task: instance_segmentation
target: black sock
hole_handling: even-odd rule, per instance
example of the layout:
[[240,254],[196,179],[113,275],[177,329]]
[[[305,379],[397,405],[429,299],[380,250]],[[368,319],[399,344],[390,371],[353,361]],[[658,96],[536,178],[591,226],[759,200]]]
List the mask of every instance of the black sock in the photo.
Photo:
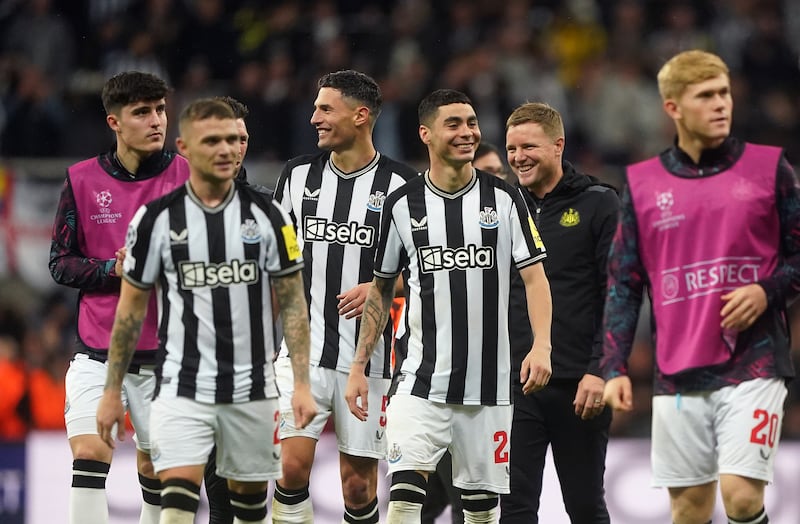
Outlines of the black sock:
[[376,496],[369,504],[362,508],[356,509],[345,506],[344,519],[345,522],[357,524],[377,524],[379,521],[378,501]]

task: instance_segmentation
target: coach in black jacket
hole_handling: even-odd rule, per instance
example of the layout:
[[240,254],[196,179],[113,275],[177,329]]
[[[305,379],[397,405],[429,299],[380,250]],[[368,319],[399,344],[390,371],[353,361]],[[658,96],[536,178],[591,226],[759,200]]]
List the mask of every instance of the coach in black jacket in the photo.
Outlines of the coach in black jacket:
[[[599,368],[602,346],[602,321],[606,287],[606,266],[608,250],[616,228],[619,199],[615,190],[592,177],[578,172],[563,157],[565,138],[561,115],[554,109],[541,103],[526,103],[514,110],[507,122],[506,146],[509,164],[519,180],[518,186],[548,250],[544,265],[550,285],[553,304],[552,335],[552,377],[547,388],[524,396],[518,378],[515,382],[514,407],[511,441],[511,493],[501,498],[501,523],[536,523],[547,447],[551,446],[566,509],[573,524],[597,524],[610,522],[604,496],[603,479],[611,413],[601,401],[604,384]],[[509,321],[514,371],[519,375],[520,363],[532,344],[523,285],[518,277],[513,280]]]

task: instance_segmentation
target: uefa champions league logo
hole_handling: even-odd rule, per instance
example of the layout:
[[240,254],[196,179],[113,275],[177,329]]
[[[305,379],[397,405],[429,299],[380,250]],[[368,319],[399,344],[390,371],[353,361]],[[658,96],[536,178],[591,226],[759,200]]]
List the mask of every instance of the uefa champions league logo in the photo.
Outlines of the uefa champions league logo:
[[106,213],[109,212],[109,208],[113,200],[111,193],[107,190],[103,190],[96,194],[96,202],[102,213]]

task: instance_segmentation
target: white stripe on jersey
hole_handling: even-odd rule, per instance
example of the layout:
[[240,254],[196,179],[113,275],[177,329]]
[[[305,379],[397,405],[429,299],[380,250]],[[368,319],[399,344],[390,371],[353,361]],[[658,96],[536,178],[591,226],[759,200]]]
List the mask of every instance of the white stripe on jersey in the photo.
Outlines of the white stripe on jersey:
[[126,241],[125,278],[139,287],[157,286],[162,352],[156,371],[158,382],[156,395],[189,397],[204,403],[242,402],[277,396],[273,367],[274,339],[270,277],[289,274],[302,269],[302,258],[294,240],[294,230],[289,217],[276,202],[245,186],[234,186],[224,203],[213,209],[203,206],[187,185],[141,208],[131,222]]
[[[292,216],[298,229],[298,237],[306,266],[304,272],[311,324],[311,364],[338,370],[345,373],[349,371],[357,340],[360,320],[348,319],[338,315],[336,295],[372,280],[374,257],[382,208],[386,196],[417,174],[414,170],[379,154],[367,166],[353,173],[343,173],[330,160],[330,152],[296,158],[287,164],[277,184],[275,197]],[[372,356],[368,370],[368,376],[391,378],[390,345],[391,337],[382,338]],[[288,352],[284,344],[281,349],[282,355]]]
[[375,275],[386,278],[398,275],[407,259],[409,272],[409,300],[407,304],[408,352],[402,366],[397,392],[446,403],[496,405],[509,404],[511,399],[511,365],[507,323],[511,264],[521,268],[542,260],[545,254],[526,207],[519,194],[510,186],[494,177],[477,174],[467,186],[456,194],[443,193],[431,184],[427,174],[410,183],[387,199],[376,260]]

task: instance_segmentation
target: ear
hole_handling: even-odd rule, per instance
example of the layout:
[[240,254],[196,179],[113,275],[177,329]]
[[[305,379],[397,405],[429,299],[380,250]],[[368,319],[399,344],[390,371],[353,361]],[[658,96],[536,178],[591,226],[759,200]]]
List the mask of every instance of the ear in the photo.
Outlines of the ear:
[[370,116],[370,112],[368,108],[364,106],[360,106],[356,108],[354,116],[354,123],[356,126],[369,125]]
[[430,144],[431,139],[430,138],[430,130],[427,126],[423,125],[419,125],[419,136],[422,142],[427,145]]
[[176,146],[178,151],[180,155],[186,157],[187,150],[187,146],[186,143],[183,138],[179,136],[179,137],[176,138]]
[[112,113],[108,113],[106,119],[107,125],[116,133],[120,131],[120,126],[119,121],[117,116]]
[[678,105],[676,101],[672,99],[666,99],[663,103],[663,108],[667,115],[673,120],[679,120],[682,116]]
[[554,143],[554,144],[556,151],[558,157],[561,157],[563,153],[565,145],[565,138],[563,137],[559,137]]

